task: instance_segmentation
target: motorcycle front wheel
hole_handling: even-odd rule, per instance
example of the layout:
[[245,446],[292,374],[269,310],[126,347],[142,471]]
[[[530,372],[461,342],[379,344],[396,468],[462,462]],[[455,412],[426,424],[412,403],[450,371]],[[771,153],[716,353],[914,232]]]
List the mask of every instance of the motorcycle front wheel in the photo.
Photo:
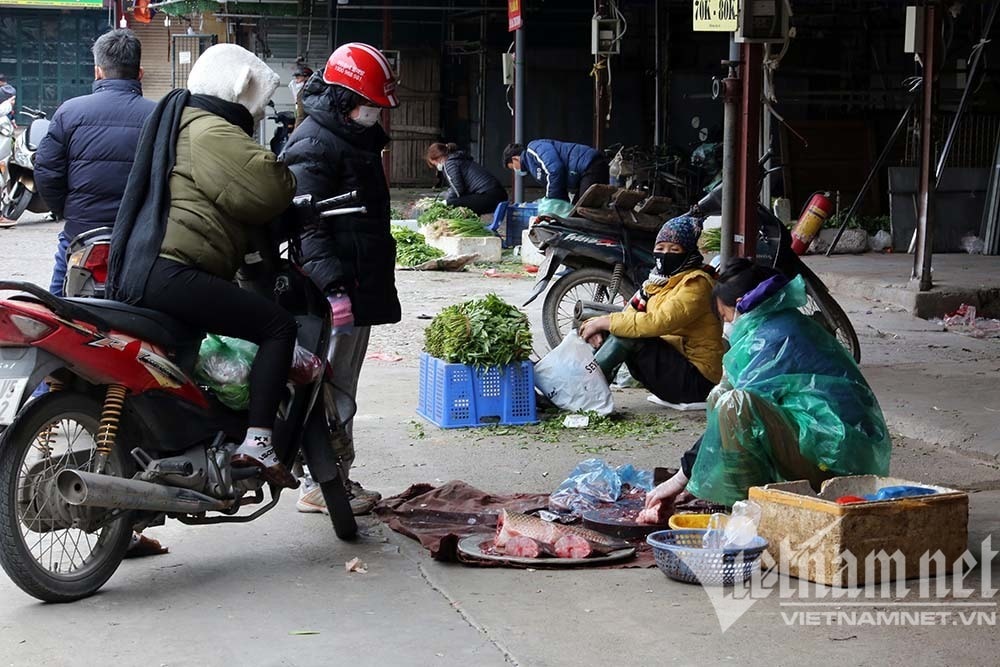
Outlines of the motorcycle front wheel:
[[0,201],[0,216],[16,222],[27,209],[32,199],[32,194],[27,188],[23,182],[16,180],[6,186],[2,192],[2,201]]
[[[93,470],[96,450],[95,441],[103,405],[97,398],[70,391],[49,392],[29,402],[0,437],[0,564],[16,585],[29,595],[46,602],[69,602],[90,596],[102,587],[118,568],[130,543],[132,532],[132,513],[70,507],[55,489],[58,474],[66,469]],[[108,457],[105,473],[123,477],[130,476],[132,467],[121,446],[116,446]]]
[[835,337],[854,359],[856,363],[860,363],[861,357],[861,347],[855,330],[849,318],[845,312],[832,296],[825,285],[808,267],[802,264],[800,271],[806,286],[807,296],[807,303],[800,310],[808,316],[813,318]]
[[610,270],[594,267],[586,267],[574,270],[561,278],[548,290],[543,305],[543,330],[550,348],[555,348],[573,327],[574,311],[577,301],[591,301],[624,307],[636,290],[624,277],[619,284],[617,294],[611,295],[611,287],[613,275]]

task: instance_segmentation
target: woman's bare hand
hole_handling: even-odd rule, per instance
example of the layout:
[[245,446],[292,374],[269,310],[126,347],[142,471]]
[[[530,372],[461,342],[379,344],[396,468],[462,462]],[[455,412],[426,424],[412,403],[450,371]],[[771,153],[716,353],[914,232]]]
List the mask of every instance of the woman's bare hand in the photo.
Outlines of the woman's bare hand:
[[[603,342],[603,334],[609,330],[610,326],[610,316],[601,316],[587,320],[581,327],[579,333],[582,339],[594,346],[593,340],[597,341],[598,345]],[[600,334],[601,338],[595,338]]]

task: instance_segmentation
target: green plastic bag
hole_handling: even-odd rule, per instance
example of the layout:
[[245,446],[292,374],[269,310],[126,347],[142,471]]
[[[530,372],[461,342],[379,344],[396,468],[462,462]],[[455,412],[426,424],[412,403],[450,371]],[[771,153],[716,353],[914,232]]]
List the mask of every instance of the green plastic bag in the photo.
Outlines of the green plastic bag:
[[797,446],[802,480],[812,471],[816,477],[888,473],[891,443],[879,403],[854,361],[841,344],[820,325],[797,309],[806,304],[805,282],[799,276],[754,309],[736,318],[730,337],[730,349],[723,358],[725,378],[709,397],[708,425],[686,490],[700,498],[727,505],[747,497],[749,487],[785,480],[778,468],[789,470],[787,451]]
[[542,198],[536,201],[538,216],[549,215],[559,217],[567,217],[573,211],[573,205],[568,201],[555,198]]
[[250,342],[234,338],[210,334],[202,341],[195,370],[196,379],[212,390],[223,405],[234,410],[246,410],[249,404],[249,376],[251,367],[257,352],[258,346]]

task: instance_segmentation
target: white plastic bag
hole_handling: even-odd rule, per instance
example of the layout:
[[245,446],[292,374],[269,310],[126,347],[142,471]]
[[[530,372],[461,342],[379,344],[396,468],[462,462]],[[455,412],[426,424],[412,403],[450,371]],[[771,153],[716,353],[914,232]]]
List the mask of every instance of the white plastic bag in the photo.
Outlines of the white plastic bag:
[[870,245],[872,250],[876,252],[882,252],[892,247],[892,236],[888,231],[880,230],[871,238]]
[[571,331],[561,343],[536,364],[534,372],[536,388],[540,391],[559,408],[575,412],[593,411],[602,415],[610,414],[613,410],[613,398],[607,381],[595,360],[592,348],[582,339],[576,331]]

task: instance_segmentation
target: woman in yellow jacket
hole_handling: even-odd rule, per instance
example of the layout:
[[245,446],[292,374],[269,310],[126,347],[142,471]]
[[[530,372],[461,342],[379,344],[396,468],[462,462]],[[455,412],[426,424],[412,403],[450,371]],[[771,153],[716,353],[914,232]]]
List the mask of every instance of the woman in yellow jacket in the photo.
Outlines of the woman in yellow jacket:
[[680,216],[665,223],[657,235],[654,249],[655,266],[649,277],[624,311],[588,320],[582,326],[580,335],[598,350],[596,360],[610,381],[615,368],[624,362],[633,376],[661,400],[672,403],[696,403],[705,401],[710,391],[721,379],[723,347],[721,323],[712,310],[713,276],[696,246],[701,227],[694,217]]

